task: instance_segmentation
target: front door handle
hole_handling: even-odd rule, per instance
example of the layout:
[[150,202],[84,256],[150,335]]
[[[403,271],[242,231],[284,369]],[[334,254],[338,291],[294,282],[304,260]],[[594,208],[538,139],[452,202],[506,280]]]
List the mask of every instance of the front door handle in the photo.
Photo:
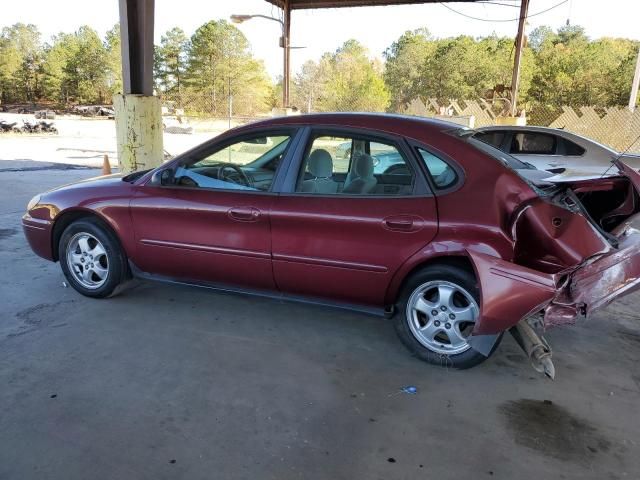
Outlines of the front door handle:
[[228,212],[228,216],[232,219],[236,221],[247,222],[254,222],[259,220],[261,214],[260,210],[254,207],[233,207]]

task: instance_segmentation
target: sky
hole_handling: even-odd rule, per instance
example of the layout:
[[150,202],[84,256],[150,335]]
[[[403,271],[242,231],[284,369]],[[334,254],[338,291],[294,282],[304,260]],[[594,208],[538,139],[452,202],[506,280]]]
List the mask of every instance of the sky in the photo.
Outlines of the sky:
[[[426,27],[435,37],[448,37],[460,35],[484,36],[494,33],[501,36],[515,36],[518,21],[496,21],[517,19],[519,12],[519,0],[491,0],[504,5],[450,3],[446,5],[462,13],[490,21],[472,20],[450,10],[441,4],[386,6],[294,11],[291,17],[291,45],[305,48],[292,50],[291,57],[293,73],[308,59],[317,60],[324,52],[337,50],[349,38],[355,38],[367,47],[372,58],[382,58],[382,52],[405,31]],[[584,26],[590,38],[611,37],[624,37],[640,40],[640,0],[567,0],[556,8],[539,15],[534,15],[560,3],[564,0],[530,0],[527,32],[543,24],[557,29],[567,23]],[[17,22],[32,23],[38,26],[45,40],[58,32],[72,32],[85,23],[95,29],[102,35],[118,21],[118,0],[27,0],[4,2],[0,19],[0,28]],[[164,32],[175,26],[181,27],[189,36],[202,24],[213,19],[228,19],[233,14],[260,14],[277,16],[279,11],[264,0],[156,0],[155,30],[156,44]],[[282,74],[282,50],[278,47],[279,23],[262,19],[253,19],[238,26],[251,43],[253,54],[264,62],[269,73],[274,77]]]

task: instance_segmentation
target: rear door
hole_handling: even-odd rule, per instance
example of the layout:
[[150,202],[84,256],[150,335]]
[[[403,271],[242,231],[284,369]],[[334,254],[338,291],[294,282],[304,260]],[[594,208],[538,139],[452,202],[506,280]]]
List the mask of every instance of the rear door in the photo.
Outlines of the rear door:
[[[395,272],[410,256],[430,242],[437,232],[436,202],[418,162],[402,139],[383,135],[378,132],[340,128],[309,128],[305,141],[301,141],[288,169],[282,192],[272,205],[271,214],[273,271],[277,287],[287,294],[330,299],[339,302],[363,305],[382,306],[386,290]],[[324,157],[321,179],[309,159]],[[357,163],[361,166],[356,168],[357,155],[366,155],[371,158]],[[369,173],[373,162],[373,178],[355,178]],[[382,161],[389,162],[383,170],[375,169]],[[345,183],[353,184],[345,190]],[[376,159],[377,151],[383,157]]]

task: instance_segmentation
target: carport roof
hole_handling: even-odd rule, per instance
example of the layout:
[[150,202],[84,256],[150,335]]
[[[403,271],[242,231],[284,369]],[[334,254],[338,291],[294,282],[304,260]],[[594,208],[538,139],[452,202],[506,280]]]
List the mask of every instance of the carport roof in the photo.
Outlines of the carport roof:
[[[348,7],[371,6],[399,5],[406,4],[442,3],[441,1],[435,0],[287,0],[265,0],[269,3],[281,8],[285,8],[287,2],[291,10],[302,9],[310,9]],[[448,0],[448,3],[472,3],[480,0]]]

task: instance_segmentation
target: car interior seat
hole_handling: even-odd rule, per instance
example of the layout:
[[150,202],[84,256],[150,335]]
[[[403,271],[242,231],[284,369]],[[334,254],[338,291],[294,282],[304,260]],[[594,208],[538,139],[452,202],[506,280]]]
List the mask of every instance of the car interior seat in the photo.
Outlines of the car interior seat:
[[336,193],[338,189],[338,183],[333,180],[333,160],[329,152],[323,149],[317,149],[311,153],[307,161],[307,169],[313,178],[303,181],[301,187],[301,192],[318,193]]
[[518,153],[523,151],[523,135],[521,134],[515,134],[512,139],[511,150],[510,148],[511,153]]
[[377,180],[374,174],[374,158],[367,154],[360,154],[354,157],[352,167],[344,184],[343,193],[360,194],[367,194],[373,191],[377,184]]

